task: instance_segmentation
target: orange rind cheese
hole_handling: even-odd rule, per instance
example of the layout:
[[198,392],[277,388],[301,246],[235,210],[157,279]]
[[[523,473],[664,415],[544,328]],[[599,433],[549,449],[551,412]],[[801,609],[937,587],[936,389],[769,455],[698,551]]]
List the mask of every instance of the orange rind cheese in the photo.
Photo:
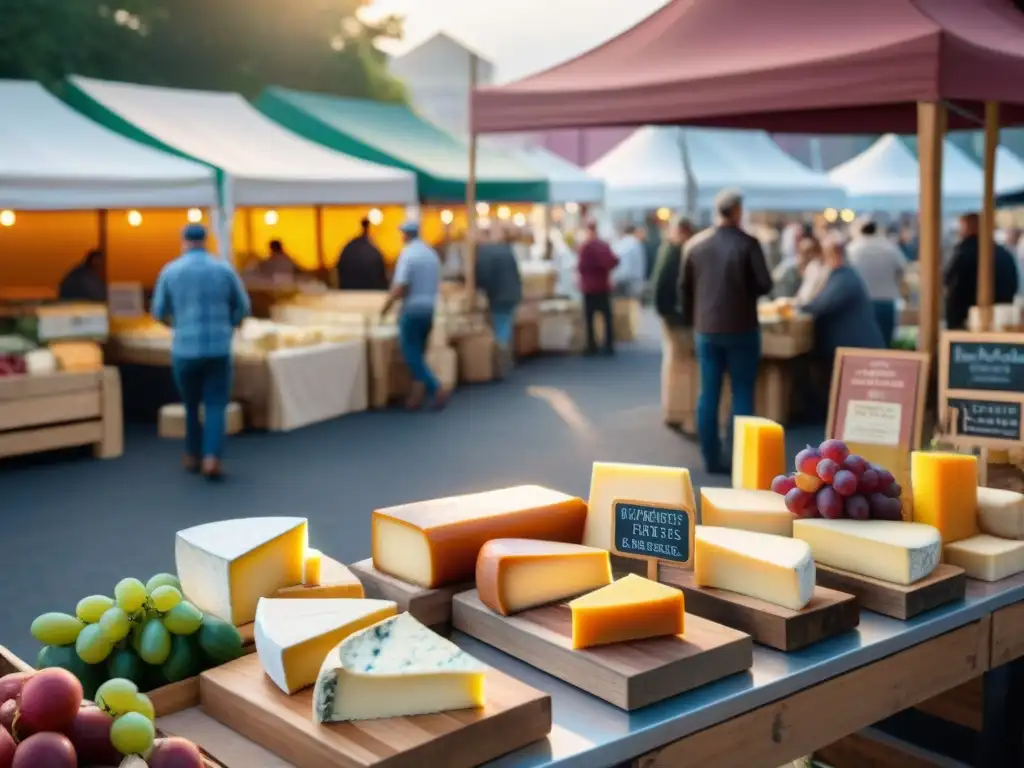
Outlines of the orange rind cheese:
[[519,486],[498,490],[412,503],[373,511],[371,540],[374,569],[409,583],[430,589],[472,580],[475,574],[477,557],[485,542],[500,538],[526,538],[579,544],[582,538],[588,507],[580,498],[539,486]]
[[732,484],[734,489],[763,490],[770,490],[772,481],[778,475],[786,473],[786,462],[785,434],[782,426],[776,422],[764,418],[743,416],[734,418],[733,439],[734,444],[733,451]]
[[571,648],[578,649],[671,635],[681,635],[684,631],[684,598],[680,590],[631,574],[603,588],[568,603],[572,616],[572,633]]
[[476,565],[476,584],[480,600],[493,611],[505,616],[590,592],[610,584],[612,576],[609,554],[606,550],[574,544],[524,539],[496,539],[488,542],[481,548]]

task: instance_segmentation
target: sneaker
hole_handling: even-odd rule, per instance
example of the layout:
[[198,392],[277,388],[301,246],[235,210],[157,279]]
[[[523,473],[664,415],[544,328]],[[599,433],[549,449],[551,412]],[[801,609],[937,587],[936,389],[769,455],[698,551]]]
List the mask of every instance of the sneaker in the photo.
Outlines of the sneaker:
[[210,480],[217,480],[222,479],[224,475],[223,468],[221,461],[214,457],[205,457],[202,463],[202,472],[203,476]]

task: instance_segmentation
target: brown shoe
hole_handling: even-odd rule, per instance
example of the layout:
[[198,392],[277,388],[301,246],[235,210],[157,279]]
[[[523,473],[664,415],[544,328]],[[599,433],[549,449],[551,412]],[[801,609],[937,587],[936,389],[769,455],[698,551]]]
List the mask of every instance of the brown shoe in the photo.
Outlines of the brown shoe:
[[442,411],[447,406],[451,396],[451,391],[449,390],[441,389],[434,395],[433,408],[436,411]]
[[419,410],[423,405],[425,399],[424,388],[422,384],[418,382],[413,382],[412,390],[404,405],[407,410],[414,411]]
[[202,474],[208,479],[215,480],[223,478],[223,468],[220,460],[214,457],[206,457],[202,463]]
[[194,474],[198,473],[200,469],[200,463],[199,459],[191,455],[187,454],[183,457],[182,464],[185,471]]

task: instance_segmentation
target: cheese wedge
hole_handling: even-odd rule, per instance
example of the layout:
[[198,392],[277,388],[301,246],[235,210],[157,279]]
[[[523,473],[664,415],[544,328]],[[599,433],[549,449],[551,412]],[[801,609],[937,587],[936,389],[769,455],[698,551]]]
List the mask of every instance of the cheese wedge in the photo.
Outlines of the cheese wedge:
[[1024,541],[1008,540],[985,534],[981,534],[946,545],[944,549],[944,562],[964,568],[968,577],[988,582],[994,582],[1024,572]]
[[716,588],[755,598],[796,611],[802,610],[812,599],[815,586],[815,569],[810,547],[806,542],[786,537],[742,530],[701,525],[695,529],[694,577],[697,586]]
[[372,517],[371,540],[374,567],[381,572],[426,588],[436,588],[473,579],[479,550],[487,541],[497,538],[523,538],[580,543],[588,509],[581,499],[539,486],[519,486],[505,489],[408,504],[374,511]]
[[612,550],[612,507],[615,500],[639,502],[652,505],[665,505],[685,508],[695,515],[696,511],[695,499],[689,471],[684,468],[617,463],[595,462],[593,466],[586,525],[582,543],[588,546]]
[[774,477],[786,472],[785,432],[779,423],[764,418],[749,416],[736,416],[733,425],[733,451],[732,486],[738,489],[769,490]]
[[978,478],[977,457],[969,454],[914,451],[911,455],[911,479],[914,522],[930,525],[938,529],[945,544],[972,537],[979,532],[977,519],[978,505]]
[[682,592],[674,588],[631,574],[605,587],[568,603],[572,616],[572,649],[578,649],[663,636],[684,634],[684,604]]
[[273,595],[279,588],[301,584],[308,539],[307,520],[295,517],[267,517],[228,520],[204,524],[178,532],[175,543],[176,569],[185,597],[202,611],[238,626],[253,621],[260,598]]
[[859,521],[855,520],[795,519],[793,525],[793,537],[808,542],[816,563],[887,582],[903,585],[912,584],[930,575],[940,563],[942,543],[940,534],[936,528],[925,524],[877,520]]
[[392,601],[351,599],[289,600],[262,598],[256,613],[254,632],[256,649],[263,671],[284,692],[292,694],[314,683],[323,662],[333,647],[350,635],[396,614],[398,606]]
[[312,717],[315,724],[419,715],[484,706],[486,666],[450,642],[431,631],[406,612],[384,620],[345,639],[327,655],[319,671],[314,689]]
[[476,585],[481,601],[495,612],[506,616],[535,607],[577,596],[610,584],[612,577],[609,553],[601,549],[572,544],[521,539],[497,539],[486,543],[480,551],[477,562]]
[[321,573],[322,553],[314,549],[308,549],[305,556],[303,579],[302,584],[305,586],[318,586],[321,582]]
[[786,507],[784,497],[772,491],[722,488],[701,488],[701,525],[737,529],[788,537],[792,536],[793,515]]
[[979,487],[977,491],[978,513],[978,524],[981,532],[1007,539],[1024,539],[1024,495],[1013,491],[993,488]]
[[350,598],[360,599],[365,596],[364,589],[357,577],[345,566],[330,558],[322,557],[320,563],[320,583],[314,586],[302,585],[284,587],[276,591],[272,596],[276,598],[310,598],[327,599]]

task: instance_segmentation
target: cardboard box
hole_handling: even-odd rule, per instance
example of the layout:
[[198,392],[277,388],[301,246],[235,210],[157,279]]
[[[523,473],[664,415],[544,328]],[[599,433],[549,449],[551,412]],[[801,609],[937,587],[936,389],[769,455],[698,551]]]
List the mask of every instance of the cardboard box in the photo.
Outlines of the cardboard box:
[[536,355],[540,350],[540,324],[539,320],[534,319],[521,322],[517,321],[515,326],[514,353],[517,358],[523,358]]
[[[167,439],[185,439],[185,409],[183,403],[167,404],[161,408],[159,413],[158,430],[159,437]],[[244,427],[243,411],[240,404],[236,402],[230,402],[226,410],[225,435],[236,435],[243,431]],[[204,420],[204,414],[201,406],[200,413],[200,421]]]
[[494,351],[495,341],[493,333],[489,329],[460,337],[457,344],[460,383],[485,383],[493,380],[495,375],[494,364]]

